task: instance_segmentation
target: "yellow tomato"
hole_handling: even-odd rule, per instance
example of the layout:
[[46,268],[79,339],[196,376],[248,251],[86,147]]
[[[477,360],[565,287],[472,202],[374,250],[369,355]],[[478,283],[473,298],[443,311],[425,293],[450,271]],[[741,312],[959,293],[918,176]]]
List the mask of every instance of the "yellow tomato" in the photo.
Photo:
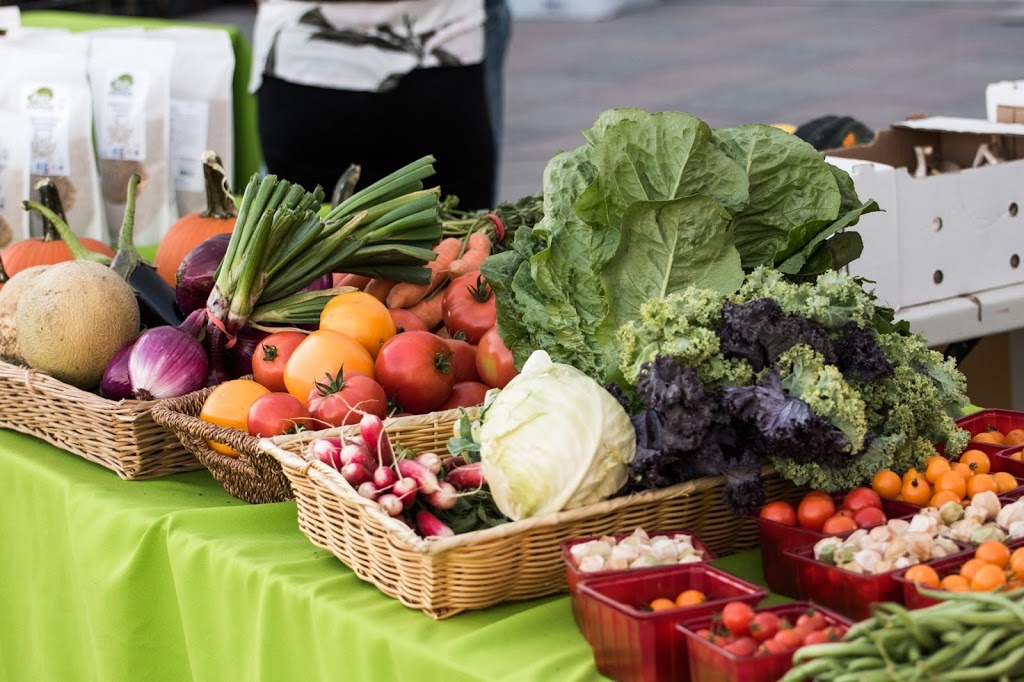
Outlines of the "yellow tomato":
[[364,292],[357,291],[335,296],[329,301],[321,313],[319,329],[328,329],[345,335],[355,340],[367,350],[371,357],[375,359],[382,345],[397,332],[392,316],[387,307],[373,296]]
[[305,404],[316,383],[329,381],[327,376],[336,377],[339,372],[356,372],[375,379],[374,361],[370,354],[359,342],[344,334],[328,329],[321,329],[308,335],[292,352],[284,368],[284,382],[288,392]]
[[[214,389],[204,402],[200,415],[201,420],[224,427],[247,431],[247,416],[250,407],[258,398],[271,392],[269,389],[254,381],[245,379],[226,381]],[[207,440],[208,445],[215,451],[225,455],[237,457],[238,453],[227,445]]]

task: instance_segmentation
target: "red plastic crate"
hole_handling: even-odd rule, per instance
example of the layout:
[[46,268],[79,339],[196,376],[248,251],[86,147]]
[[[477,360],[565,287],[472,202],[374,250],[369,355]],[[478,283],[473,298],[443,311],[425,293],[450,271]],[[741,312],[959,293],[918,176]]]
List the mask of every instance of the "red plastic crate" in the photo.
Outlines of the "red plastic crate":
[[[572,608],[575,621],[583,634],[587,636],[581,616],[579,601],[577,594],[577,586],[580,581],[620,575],[637,571],[656,570],[664,567],[657,567],[589,572],[583,572],[579,570],[570,551],[572,546],[590,541],[597,540],[605,536],[593,536],[566,540],[561,543],[562,555],[566,568],[566,574],[568,589],[571,596]],[[662,536],[687,535],[691,537],[691,543],[695,549],[702,552],[704,562],[712,561],[716,558],[709,548],[693,533],[683,530],[674,531],[654,531],[648,533],[651,538]],[[612,536],[617,542],[632,535],[632,533],[625,533]]]
[[[901,584],[894,577],[901,569],[878,574],[858,574],[814,559],[812,544],[788,550],[787,554],[796,562],[800,599],[821,604],[855,620],[861,620],[871,616],[870,603],[886,601],[902,603],[903,595]],[[968,549],[963,543],[956,543],[961,549],[957,556]]]
[[[793,651],[762,656],[741,657],[733,654],[696,634],[701,629],[708,628],[711,624],[710,618],[688,620],[676,626],[686,639],[689,662],[690,682],[775,682],[792,668]],[[768,611],[795,622],[798,617],[812,607],[824,615],[828,625],[850,627],[853,621],[818,605],[805,602],[792,602],[786,604],[757,609],[757,612]]]
[[1011,448],[1003,448],[994,453],[990,454],[991,470],[993,473],[1004,471],[1020,479],[1024,479],[1024,461],[1013,459],[1010,455],[1023,451],[1024,447],[1019,445]]
[[[1013,429],[1024,428],[1024,412],[1001,409],[984,409],[956,420],[957,426],[967,431],[973,436],[993,428],[1005,434]],[[978,444],[972,443],[971,447]]]
[[[903,604],[909,609],[923,608],[937,604],[939,600],[921,594],[914,582],[906,579],[905,574],[908,569],[901,569],[894,577],[901,587],[903,595]],[[966,551],[962,554],[933,561],[928,564],[939,574],[940,579],[952,573],[958,572],[959,568],[974,555]]]
[[[786,550],[804,545],[812,545],[821,539],[830,536],[821,532],[795,526],[791,526],[754,516],[759,529],[759,539],[762,570],[766,584],[772,592],[793,598],[799,597],[795,562],[785,554]],[[906,503],[892,500],[882,500],[882,508],[888,518],[897,518],[912,515],[920,509]],[[845,493],[831,495],[839,508]],[[834,536],[845,537],[855,531],[848,531]]]
[[[767,596],[766,590],[704,563],[693,563],[634,571],[603,578],[586,578],[577,585],[582,617],[598,670],[617,681],[687,680],[686,646],[675,627],[683,618],[711,616],[731,601],[741,601],[754,606]],[[658,597],[672,598],[688,588],[703,591],[709,599],[700,605],[655,611],[641,609]]]

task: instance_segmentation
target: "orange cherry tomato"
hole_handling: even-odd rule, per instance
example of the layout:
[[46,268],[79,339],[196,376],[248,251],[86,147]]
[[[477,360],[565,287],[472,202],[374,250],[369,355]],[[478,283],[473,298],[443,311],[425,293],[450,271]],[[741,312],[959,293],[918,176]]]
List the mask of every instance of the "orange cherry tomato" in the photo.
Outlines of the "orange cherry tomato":
[[967,497],[972,500],[975,495],[984,492],[989,492],[998,493],[998,486],[994,478],[989,474],[975,474],[967,483]]
[[651,601],[649,605],[652,611],[659,611],[676,608],[676,602],[667,598],[658,598]]
[[975,449],[971,449],[964,452],[959,459],[959,462],[968,464],[971,468],[972,472],[976,474],[989,474],[991,466],[990,460],[987,454],[980,450]]
[[1024,429],[1012,429],[1006,433],[1004,441],[1006,445],[1011,446],[1024,444]]
[[952,471],[953,471],[961,475],[965,482],[974,475],[974,471],[968,463],[962,462],[958,462],[952,465]]
[[904,575],[906,579],[920,585],[928,587],[937,588],[940,586],[940,579],[938,573],[931,567],[924,564],[917,564],[907,569]]
[[340,371],[349,372],[357,372],[374,379],[374,362],[370,354],[361,344],[349,337],[333,330],[322,329],[312,333],[295,348],[285,366],[284,373],[284,381],[288,392],[305,403],[315,387],[315,383],[325,381],[327,373],[335,377]]
[[975,558],[990,564],[996,565],[1001,568],[1005,568],[1009,564],[1011,557],[1011,551],[1005,544],[995,541],[986,541],[977,546],[975,553]]
[[988,565],[990,565],[980,559],[972,558],[965,562],[960,569],[960,575],[968,581],[972,581],[976,576],[980,569]]
[[903,475],[901,479],[903,484],[906,484],[910,480],[915,478],[922,477],[923,478],[917,468],[912,467],[906,471]]
[[875,475],[872,481],[872,488],[881,498],[888,499],[895,499],[900,493],[902,482],[898,474],[890,470],[882,470]]
[[967,488],[967,484],[963,475],[956,471],[950,471],[941,475],[936,482],[935,487],[936,491],[941,492],[951,492],[956,495],[957,500],[962,499],[966,494]]
[[943,457],[939,456],[935,456],[928,459],[926,463],[925,478],[930,484],[934,485],[941,474],[951,470],[950,462]]
[[976,443],[986,443],[1000,445],[1005,444],[1005,436],[999,431],[995,429],[990,429],[990,430],[974,435],[971,440]]
[[986,564],[980,568],[971,580],[971,591],[993,591],[1006,584],[1006,579],[1005,570],[993,564]]
[[1008,569],[1013,579],[1019,579],[1024,578],[1024,547],[1013,550],[1008,563]]
[[825,521],[820,532],[830,535],[838,534],[857,529],[857,524],[852,517],[836,514]]
[[706,601],[707,597],[702,591],[694,589],[689,589],[680,593],[676,598],[675,602],[676,606],[691,606],[700,604]]
[[397,332],[393,318],[387,307],[373,296],[362,291],[355,291],[333,297],[325,306],[320,317],[320,329],[328,329],[345,335],[353,339],[365,348],[372,358],[376,358],[381,346]]
[[958,574],[953,574],[943,577],[940,583],[940,588],[954,592],[963,592],[970,591],[970,581]]
[[1014,489],[1019,486],[1017,479],[1012,475],[1006,472],[998,472],[991,475],[997,486],[997,490],[998,494],[1002,494]]
[[937,508],[941,508],[945,504],[950,502],[959,503],[962,499],[960,495],[950,490],[939,490],[933,494],[928,506]]
[[904,500],[910,503],[922,506],[926,505],[931,498],[932,494],[932,490],[926,479],[918,473],[909,478],[905,477],[901,492]]
[[[250,407],[259,398],[272,392],[269,389],[254,381],[245,379],[238,379],[225,382],[216,387],[205,400],[200,413],[200,420],[210,423],[247,432],[247,420]],[[237,457],[238,453],[227,445],[207,440],[208,445],[215,451],[225,455]]]

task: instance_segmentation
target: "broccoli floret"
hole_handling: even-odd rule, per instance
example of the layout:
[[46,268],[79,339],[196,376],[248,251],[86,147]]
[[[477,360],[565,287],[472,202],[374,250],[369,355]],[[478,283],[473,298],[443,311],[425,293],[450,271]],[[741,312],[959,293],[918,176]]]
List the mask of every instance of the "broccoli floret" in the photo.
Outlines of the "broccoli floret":
[[824,357],[809,346],[799,344],[784,352],[778,359],[775,366],[780,373],[782,387],[788,395],[798,398],[809,405],[814,414],[830,423],[843,433],[847,441],[846,452],[855,453],[862,449],[868,426],[865,414],[866,405],[859,392],[847,383],[840,371],[833,365],[827,364]]
[[767,298],[759,298],[744,304],[736,304],[728,300],[722,308],[722,323],[717,332],[720,342],[721,353],[727,357],[737,357],[748,361],[755,371],[760,371],[775,361],[780,354],[799,343],[806,344],[823,355],[828,363],[834,363],[835,359],[831,343],[824,329],[805,319],[786,314],[775,300]]

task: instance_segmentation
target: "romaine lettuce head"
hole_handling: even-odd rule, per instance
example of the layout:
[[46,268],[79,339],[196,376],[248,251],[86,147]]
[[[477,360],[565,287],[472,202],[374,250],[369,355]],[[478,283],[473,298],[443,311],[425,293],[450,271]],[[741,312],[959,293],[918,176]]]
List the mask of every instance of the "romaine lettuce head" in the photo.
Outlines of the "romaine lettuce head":
[[500,392],[486,409],[479,432],[480,453],[484,474],[495,502],[501,512],[514,520],[585,506],[609,498],[625,484],[629,465],[636,453],[635,433],[628,414],[609,392],[595,381],[571,366],[552,362],[546,351],[535,351],[527,361],[522,372]]

